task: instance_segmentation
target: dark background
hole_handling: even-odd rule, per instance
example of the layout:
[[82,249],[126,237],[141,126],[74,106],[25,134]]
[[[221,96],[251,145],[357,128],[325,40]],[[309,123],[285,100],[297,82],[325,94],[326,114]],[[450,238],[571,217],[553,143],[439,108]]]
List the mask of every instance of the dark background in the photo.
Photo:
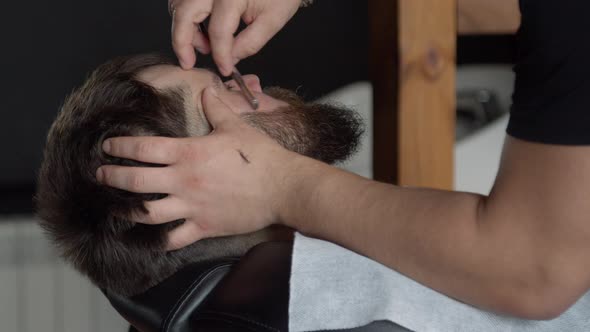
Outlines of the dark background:
[[[31,197],[34,192],[36,171],[40,162],[46,133],[66,94],[82,82],[86,74],[99,64],[115,56],[157,51],[172,55],[169,36],[170,26],[166,0],[47,1],[32,0],[4,2],[3,6],[2,29],[3,49],[1,53],[3,68],[0,122],[0,213],[31,212]],[[348,83],[368,79],[367,39],[367,4],[361,0],[321,0],[312,6],[301,10],[273,40],[257,55],[240,63],[238,67],[243,74],[252,73],[259,75],[264,86],[275,85],[298,90],[307,99],[313,99]],[[512,61],[513,39],[510,35],[491,37],[463,37],[459,39],[458,63],[491,62],[508,62]],[[212,62],[201,59],[197,64],[210,66]]]

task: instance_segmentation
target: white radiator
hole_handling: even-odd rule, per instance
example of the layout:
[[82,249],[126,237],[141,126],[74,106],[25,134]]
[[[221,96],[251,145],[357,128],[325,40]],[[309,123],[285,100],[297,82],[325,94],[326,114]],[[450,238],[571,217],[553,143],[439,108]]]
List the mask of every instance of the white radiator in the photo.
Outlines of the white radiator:
[[62,263],[57,257],[40,229],[31,217],[0,217],[0,332],[122,332],[127,331],[128,325],[116,312],[96,287],[70,267]]

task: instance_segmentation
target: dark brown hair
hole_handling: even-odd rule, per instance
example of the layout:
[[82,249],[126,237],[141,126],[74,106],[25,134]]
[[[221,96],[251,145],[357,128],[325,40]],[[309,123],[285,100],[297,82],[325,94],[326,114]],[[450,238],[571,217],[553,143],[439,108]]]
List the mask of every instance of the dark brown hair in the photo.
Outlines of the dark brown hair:
[[37,193],[35,199],[40,223],[55,243],[63,257],[100,287],[125,295],[138,294],[169,276],[188,263],[226,255],[239,255],[262,239],[251,235],[229,238],[207,239],[175,252],[165,252],[166,235],[169,230],[183,222],[182,220],[162,225],[147,225],[135,223],[130,220],[133,211],[146,211],[143,201],[163,198],[162,194],[136,194],[101,185],[95,179],[95,171],[101,164],[144,165],[134,161],[111,157],[102,152],[101,144],[107,137],[147,135],[174,137],[188,136],[183,91],[172,89],[161,92],[135,78],[141,70],[151,66],[172,63],[161,55],[143,55],[115,59],[98,67],[81,87],[72,92],[66,99],[48,134],[42,165],[39,172]]

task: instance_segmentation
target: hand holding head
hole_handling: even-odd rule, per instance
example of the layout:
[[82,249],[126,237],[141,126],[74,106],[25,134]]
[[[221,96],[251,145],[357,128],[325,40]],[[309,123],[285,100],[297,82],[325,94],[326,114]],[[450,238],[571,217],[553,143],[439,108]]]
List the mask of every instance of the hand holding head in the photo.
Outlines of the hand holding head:
[[147,215],[138,214],[139,222],[149,224],[161,224],[183,218],[184,223],[170,231],[168,239],[168,249],[178,249],[205,238],[252,233],[278,221],[277,205],[283,196],[279,179],[285,178],[289,163],[296,155],[282,148],[272,139],[248,125],[232,110],[232,106],[222,100],[214,88],[206,88],[202,95],[203,109],[213,129],[211,135],[176,140],[163,137],[116,137],[106,140],[103,146],[111,156],[128,159],[157,161],[166,167],[131,168],[105,164],[97,172],[97,181],[116,188],[138,192],[164,192],[168,197],[145,203]]

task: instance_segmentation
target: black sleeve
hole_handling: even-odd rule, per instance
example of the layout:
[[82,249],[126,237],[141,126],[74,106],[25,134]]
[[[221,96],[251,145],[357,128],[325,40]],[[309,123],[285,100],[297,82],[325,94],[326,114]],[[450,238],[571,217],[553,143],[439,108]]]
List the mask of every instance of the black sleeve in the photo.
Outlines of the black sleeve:
[[590,145],[590,0],[520,0],[520,7],[522,15],[522,23],[517,35],[518,45],[515,70],[516,78],[511,115],[507,131],[509,135],[525,140],[550,144],[575,145]]

